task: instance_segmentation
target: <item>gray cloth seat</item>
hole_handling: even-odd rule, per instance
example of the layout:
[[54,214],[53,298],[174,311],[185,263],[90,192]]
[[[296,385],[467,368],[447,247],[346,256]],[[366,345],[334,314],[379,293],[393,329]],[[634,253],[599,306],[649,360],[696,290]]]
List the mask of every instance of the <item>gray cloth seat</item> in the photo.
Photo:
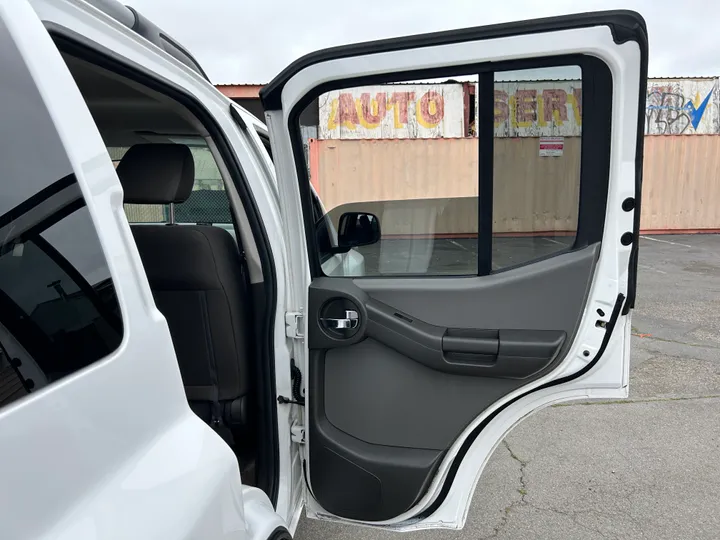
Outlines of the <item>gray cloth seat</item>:
[[[133,225],[131,228],[158,308],[167,319],[189,403],[196,414],[215,427],[226,431],[247,426],[248,417],[251,343],[249,283],[245,264],[235,240],[229,232],[217,227],[197,225]],[[194,162],[188,146],[171,144],[140,144],[130,148],[116,169],[124,190],[125,203],[148,204],[181,203],[189,197],[194,183]]]

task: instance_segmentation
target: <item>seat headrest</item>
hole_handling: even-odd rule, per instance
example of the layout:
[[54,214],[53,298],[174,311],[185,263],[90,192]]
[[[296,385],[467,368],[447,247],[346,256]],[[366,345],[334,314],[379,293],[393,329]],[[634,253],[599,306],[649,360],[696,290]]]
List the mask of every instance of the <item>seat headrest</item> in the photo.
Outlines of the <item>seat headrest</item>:
[[124,191],[124,202],[138,204],[157,204],[180,203],[186,200],[191,194],[194,181],[194,161],[191,151],[186,145],[176,144],[136,144],[127,151],[117,167],[116,171]]

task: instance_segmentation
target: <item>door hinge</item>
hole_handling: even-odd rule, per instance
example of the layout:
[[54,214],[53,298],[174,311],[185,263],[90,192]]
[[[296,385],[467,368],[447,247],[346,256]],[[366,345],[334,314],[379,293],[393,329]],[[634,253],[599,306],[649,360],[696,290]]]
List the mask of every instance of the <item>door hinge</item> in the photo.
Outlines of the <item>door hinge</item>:
[[305,444],[305,429],[303,425],[293,424],[291,427],[291,441],[300,444]]
[[285,312],[286,334],[287,337],[295,339],[300,339],[304,338],[304,314],[301,312]]

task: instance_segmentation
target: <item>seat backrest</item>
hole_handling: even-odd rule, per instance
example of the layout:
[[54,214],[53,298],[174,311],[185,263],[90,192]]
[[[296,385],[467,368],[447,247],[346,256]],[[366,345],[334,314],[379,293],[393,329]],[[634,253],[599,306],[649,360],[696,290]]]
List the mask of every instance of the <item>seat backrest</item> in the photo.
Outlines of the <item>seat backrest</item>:
[[[171,225],[135,225],[131,227],[157,306],[166,318],[169,326],[188,400],[197,414],[210,423],[218,422],[217,404],[225,420],[239,425],[246,422],[247,395],[249,390],[251,349],[251,332],[249,316],[250,296],[246,269],[236,241],[227,230],[211,226]],[[138,204],[179,203],[189,198],[194,180],[194,162],[188,146],[171,144],[143,144],[131,147],[118,165],[117,172],[125,192],[125,202]]]

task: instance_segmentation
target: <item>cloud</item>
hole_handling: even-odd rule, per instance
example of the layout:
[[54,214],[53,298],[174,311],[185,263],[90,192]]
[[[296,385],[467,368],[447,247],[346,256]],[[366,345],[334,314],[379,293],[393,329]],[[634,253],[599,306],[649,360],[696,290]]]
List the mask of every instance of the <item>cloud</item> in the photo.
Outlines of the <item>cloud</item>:
[[720,75],[720,37],[714,29],[714,21],[720,20],[720,3],[709,0],[686,0],[682,2],[662,0],[546,0],[539,2],[532,0],[392,0],[388,2],[332,1],[327,0],[244,2],[232,0],[125,0],[173,36],[193,53],[215,83],[265,83],[293,60],[317,49],[361,41],[570,13],[606,9],[635,9],[647,19],[650,37],[650,76]]

